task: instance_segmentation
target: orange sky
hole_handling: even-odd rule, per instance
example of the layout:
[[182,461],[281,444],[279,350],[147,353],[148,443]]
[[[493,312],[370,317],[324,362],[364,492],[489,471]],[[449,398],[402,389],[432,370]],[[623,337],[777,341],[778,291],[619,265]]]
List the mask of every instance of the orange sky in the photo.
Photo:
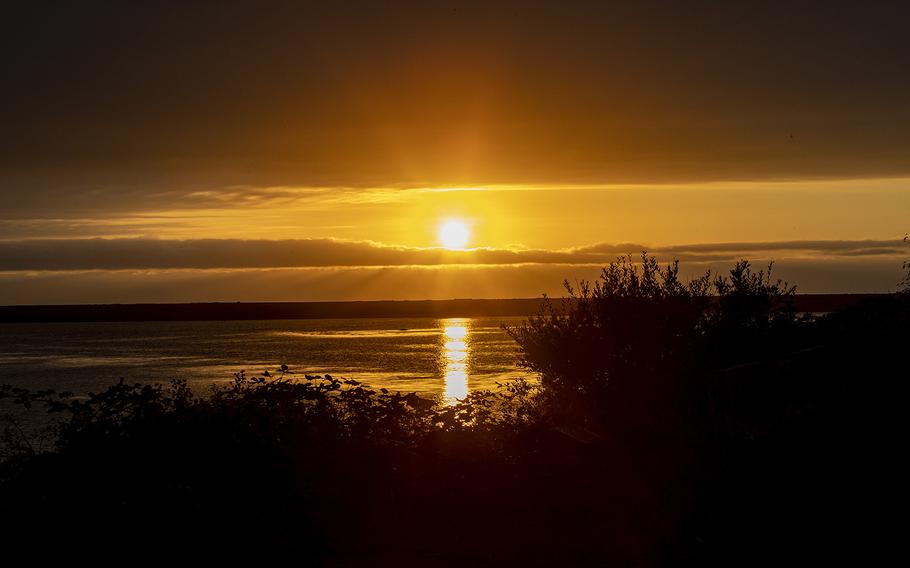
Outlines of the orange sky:
[[[910,200],[910,50],[904,38],[905,7],[899,4],[753,5],[590,2],[530,3],[289,3],[201,2],[188,6],[80,5],[18,8],[5,18],[0,39],[8,56],[0,98],[0,252],[0,303],[527,296],[556,291],[564,277],[589,277],[614,255],[646,248],[688,262],[691,272],[726,266],[738,257],[772,260],[805,291],[888,291],[899,281]],[[438,225],[454,217],[469,225],[476,253],[436,254]]]

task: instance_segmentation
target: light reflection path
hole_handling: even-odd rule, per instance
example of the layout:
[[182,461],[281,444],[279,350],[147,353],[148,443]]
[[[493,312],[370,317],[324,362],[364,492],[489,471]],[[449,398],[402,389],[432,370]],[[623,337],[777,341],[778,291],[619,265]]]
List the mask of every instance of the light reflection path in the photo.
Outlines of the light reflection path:
[[468,394],[467,371],[468,360],[470,353],[469,320],[465,318],[451,318],[442,320],[443,332],[443,348],[441,354],[441,358],[445,365],[444,374],[444,397],[446,404],[455,404],[458,399],[462,399]]

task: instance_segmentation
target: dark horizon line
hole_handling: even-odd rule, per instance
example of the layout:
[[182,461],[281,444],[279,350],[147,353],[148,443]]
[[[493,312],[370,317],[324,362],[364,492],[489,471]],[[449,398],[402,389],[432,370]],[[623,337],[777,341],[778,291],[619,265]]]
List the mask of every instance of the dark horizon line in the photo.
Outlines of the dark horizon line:
[[[541,297],[531,298],[475,299],[470,298],[439,300],[363,300],[341,301],[275,302],[211,302],[103,304],[15,305],[0,305],[0,323],[105,322],[174,321],[220,321],[243,320],[383,318],[410,317],[434,317],[438,318],[530,316],[539,312],[545,300]],[[803,312],[829,312],[849,306],[867,298],[889,295],[862,293],[841,293],[837,294],[796,294],[796,310]]]

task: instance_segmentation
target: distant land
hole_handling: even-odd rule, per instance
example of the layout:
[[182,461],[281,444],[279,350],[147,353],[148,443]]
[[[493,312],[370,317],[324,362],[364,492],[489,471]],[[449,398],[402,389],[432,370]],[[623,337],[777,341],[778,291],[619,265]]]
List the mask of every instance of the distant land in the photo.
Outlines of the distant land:
[[[0,306],[0,323],[53,322],[168,321],[206,321],[347,318],[466,317],[526,316],[538,313],[542,304],[542,298],[518,298],[514,299],[464,299],[409,301],[380,301],[221,303],[68,305],[38,305]],[[805,294],[796,296],[796,309],[803,312],[828,312],[848,306],[877,294]]]

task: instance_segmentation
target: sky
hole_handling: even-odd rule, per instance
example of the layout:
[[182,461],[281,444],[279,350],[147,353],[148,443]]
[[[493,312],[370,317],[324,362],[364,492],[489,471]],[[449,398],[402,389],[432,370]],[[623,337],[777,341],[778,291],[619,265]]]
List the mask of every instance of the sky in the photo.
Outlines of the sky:
[[[910,248],[902,239],[910,228],[910,45],[904,34],[910,10],[903,2],[395,2],[102,2],[34,3],[6,9],[0,27],[3,71],[0,82],[0,304],[530,297],[560,292],[563,280],[591,279],[616,256],[648,250],[665,261],[679,258],[684,275],[726,270],[740,257],[767,266],[805,292],[886,292],[897,288]],[[454,219],[471,233],[465,250],[447,250],[438,237],[439,227]]]

